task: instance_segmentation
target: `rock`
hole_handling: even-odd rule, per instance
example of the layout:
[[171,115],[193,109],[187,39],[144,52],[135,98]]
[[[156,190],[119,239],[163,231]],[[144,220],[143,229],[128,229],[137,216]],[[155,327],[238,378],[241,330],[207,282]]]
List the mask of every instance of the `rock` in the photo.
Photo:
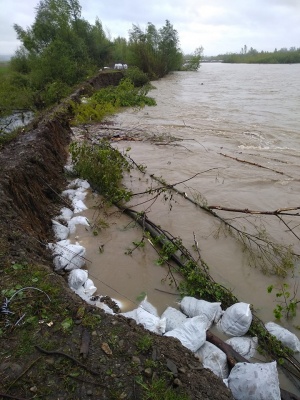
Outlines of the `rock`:
[[178,374],[178,370],[176,365],[172,360],[168,359],[167,360],[167,365],[168,369],[172,372],[174,376],[177,376]]
[[22,366],[16,363],[10,362],[5,362],[1,364],[0,365],[0,372],[2,372],[9,378],[14,378],[22,372]]
[[101,345],[102,350],[108,355],[112,355],[113,354],[111,349],[107,343],[103,342]]
[[132,362],[136,363],[137,364],[141,364],[140,358],[136,356],[133,356],[132,358]]
[[182,386],[182,382],[177,378],[175,378],[173,382],[175,386],[180,387],[178,386]]

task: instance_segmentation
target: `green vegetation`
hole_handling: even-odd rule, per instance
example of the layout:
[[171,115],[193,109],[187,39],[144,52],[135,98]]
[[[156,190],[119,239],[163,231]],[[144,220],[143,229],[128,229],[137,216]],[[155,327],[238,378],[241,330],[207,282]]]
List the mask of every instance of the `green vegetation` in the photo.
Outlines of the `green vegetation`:
[[124,78],[117,87],[110,87],[104,88],[95,93],[91,98],[96,101],[97,104],[103,105],[108,103],[112,105],[117,109],[120,107],[138,107],[142,108],[146,105],[152,106],[157,104],[153,98],[146,96],[151,86],[143,86],[139,88],[135,88],[133,84],[129,78]]
[[280,320],[283,316],[287,318],[291,318],[296,316],[297,308],[297,304],[299,303],[299,299],[296,298],[298,286],[294,288],[294,292],[293,295],[290,291],[289,284],[283,283],[278,286],[274,287],[274,285],[270,285],[267,289],[268,293],[272,293],[274,288],[276,291],[276,296],[278,304],[276,306],[273,311],[274,315],[276,319]]
[[285,64],[300,63],[300,48],[291,47],[289,50],[285,48],[279,50],[275,49],[274,52],[269,52],[263,51],[259,52],[251,47],[249,51],[246,46],[243,47],[240,54],[236,53],[221,55],[217,57],[222,60],[226,63],[250,63],[273,64]]
[[159,31],[150,21],[147,25],[147,27],[144,32],[138,25],[133,25],[133,26],[129,33],[129,38],[127,54],[129,64],[136,66],[144,72],[147,73],[150,79],[156,79],[162,77],[172,71],[180,69],[183,61],[183,56],[179,47],[179,43],[178,32],[175,30],[170,22],[167,19],[165,24]]
[[136,345],[139,352],[146,352],[151,348],[153,344],[153,340],[151,336],[146,334],[145,335],[140,337],[137,342]]
[[71,156],[74,164],[75,172],[84,179],[87,179],[93,187],[95,187],[108,202],[115,203],[129,200],[131,196],[131,192],[121,186],[122,179],[124,170],[130,171],[130,165],[123,156],[106,141],[104,140],[97,145],[93,146],[85,143],[81,144],[73,142],[70,147]]
[[183,393],[177,393],[172,387],[168,386],[167,381],[163,378],[158,379],[154,379],[150,382],[145,382],[141,376],[136,377],[136,381],[144,390],[144,394],[141,400],[162,400],[160,399],[169,400],[189,400],[190,398],[189,396]]
[[182,70],[191,71],[196,71],[199,69],[201,60],[202,58],[203,50],[204,50],[202,46],[201,46],[194,51],[194,54],[190,55],[186,55],[184,58],[184,62],[182,68]]

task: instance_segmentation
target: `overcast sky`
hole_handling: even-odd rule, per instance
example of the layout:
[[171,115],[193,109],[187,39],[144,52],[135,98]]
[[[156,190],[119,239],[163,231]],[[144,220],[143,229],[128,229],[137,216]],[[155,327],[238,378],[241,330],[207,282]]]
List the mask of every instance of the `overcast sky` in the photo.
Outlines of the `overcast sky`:
[[[134,24],[138,24],[143,30],[148,22],[153,23],[157,29],[165,24],[165,20],[169,20],[179,35],[181,49],[185,53],[190,53],[200,46],[204,46],[204,54],[208,56],[222,54],[229,52],[240,52],[241,47],[247,45],[248,49],[252,47],[259,51],[263,50],[268,51],[281,48],[300,47],[300,0],[140,0],[80,0],[83,18],[94,24],[96,16],[100,19],[104,28],[112,39],[119,36],[128,38],[128,32]],[[13,54],[20,45],[12,25],[16,23],[24,28],[31,26],[35,19],[36,7],[40,0],[0,0],[0,55]]]

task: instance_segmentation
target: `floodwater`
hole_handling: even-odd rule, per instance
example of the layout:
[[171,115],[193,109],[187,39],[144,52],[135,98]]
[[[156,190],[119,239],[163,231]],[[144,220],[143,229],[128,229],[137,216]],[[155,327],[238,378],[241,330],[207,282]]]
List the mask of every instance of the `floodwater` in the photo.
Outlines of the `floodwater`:
[[[161,185],[150,178],[152,174],[172,184],[183,182],[175,187],[185,192],[189,198],[196,199],[204,204],[239,209],[270,211],[288,207],[292,208],[299,207],[300,177],[300,79],[300,65],[251,65],[211,64],[202,64],[199,72],[177,72],[153,83],[156,89],[148,93],[157,100],[157,107],[146,107],[140,110],[127,110],[112,118],[117,127],[129,132],[143,131],[150,141],[121,141],[115,144],[121,152],[131,147],[130,156],[134,161],[147,167],[144,175],[134,171],[125,178],[124,183],[135,193]],[[155,201],[140,204],[146,198],[135,195],[129,205],[139,211],[146,210],[149,218],[174,236],[179,236],[191,252],[196,237],[202,258],[209,266],[211,274],[216,281],[231,289],[240,301],[251,303],[258,314],[265,322],[274,320],[273,310],[277,304],[276,289],[269,295],[266,288],[272,284],[278,287],[284,282],[288,283],[291,294],[300,299],[299,278],[299,262],[295,262],[295,270],[289,270],[285,279],[273,274],[263,274],[259,257],[256,266],[250,266],[248,254],[237,240],[220,228],[220,222],[214,217],[201,210],[181,196],[174,194],[173,199],[164,201],[162,196]],[[148,293],[148,299],[162,313],[167,306],[176,306],[178,298],[167,269],[156,265],[157,255],[148,242],[145,247],[135,249],[131,255],[125,253],[143,238],[141,228],[130,225],[130,219],[113,209],[98,211],[91,208],[84,214],[92,221],[98,221],[98,229],[94,229],[94,234],[81,227],[76,233],[78,240],[87,248],[88,268],[100,295],[109,295],[121,301],[125,311],[136,307],[139,294]],[[283,222],[276,216],[249,215],[215,210],[220,215],[241,229],[245,228],[258,235],[266,231],[278,243],[292,246],[295,253],[299,254],[300,218],[292,215],[283,217]],[[282,319],[282,324],[297,333],[296,326],[300,324],[300,309],[297,316],[289,321]],[[98,202],[91,193],[88,202],[92,207]],[[104,228],[104,221],[109,221],[110,227]]]
[[[300,177],[300,65],[237,65],[217,64],[202,64],[199,72],[178,72],[154,83],[156,89],[149,93],[157,100],[157,106],[137,110],[131,109],[112,117],[116,127],[133,136],[138,132],[143,132],[142,141],[121,141],[114,144],[121,152],[130,147],[130,156],[136,164],[147,166],[145,175],[134,170],[124,178],[124,184],[135,194],[161,185],[150,176],[162,177],[168,184],[173,184],[189,198],[204,204],[236,209],[264,211],[299,207]],[[173,235],[182,239],[184,245],[197,257],[193,249],[196,239],[201,256],[208,265],[210,273],[215,280],[232,290],[240,301],[252,304],[258,316],[265,322],[274,321],[273,310],[282,298],[275,295],[280,289],[268,293],[267,289],[271,284],[278,288],[285,282],[291,295],[300,300],[299,277],[299,261],[295,260],[294,269],[288,269],[285,277],[264,273],[259,252],[256,264],[250,264],[249,255],[238,240],[223,229],[219,220],[200,209],[180,195],[166,193],[155,199],[154,191],[151,196],[135,195],[129,205],[133,209],[146,212],[149,219]],[[141,228],[113,207],[106,210],[97,196],[90,192],[87,199],[89,209],[83,213],[91,221],[91,229],[79,225],[74,238],[86,247],[89,273],[101,295],[108,295],[122,302],[122,312],[136,307],[140,297],[147,293],[149,301],[162,313],[168,306],[177,307],[179,299],[174,282],[180,282],[179,276],[156,264],[158,254],[146,239],[144,247],[136,247],[143,237]],[[239,229],[245,229],[256,236],[268,235],[276,243],[292,247],[293,253],[300,254],[300,220],[298,215],[287,215],[282,217],[215,210],[222,217]],[[281,324],[299,336],[300,312],[298,308],[297,316],[288,320],[282,317]],[[296,391],[281,375],[280,380],[288,390]]]

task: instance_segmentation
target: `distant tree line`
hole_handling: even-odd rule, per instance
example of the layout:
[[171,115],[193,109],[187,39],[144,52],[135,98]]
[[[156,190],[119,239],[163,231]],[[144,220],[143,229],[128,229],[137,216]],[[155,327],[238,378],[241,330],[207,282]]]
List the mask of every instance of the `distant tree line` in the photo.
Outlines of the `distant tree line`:
[[272,52],[263,51],[259,52],[253,48],[248,49],[246,45],[242,47],[240,53],[232,53],[218,56],[219,59],[226,63],[251,63],[274,64],[285,64],[300,63],[300,48],[292,47],[290,49],[282,48],[278,50],[276,49]]
[[[91,24],[81,17],[81,7],[78,0],[41,0],[36,8],[36,15],[34,23],[29,27],[25,29],[15,23],[14,28],[21,43],[21,47],[16,52],[10,62],[10,73],[0,81],[0,116],[8,113],[13,109],[40,109],[48,106],[58,101],[70,93],[72,87],[106,66],[112,66],[116,63],[126,64],[139,69],[148,75],[149,79],[160,78],[172,71],[180,70],[184,62],[184,58],[179,46],[178,33],[167,19],[165,25],[158,30],[150,21],[144,31],[137,25],[133,25],[130,31],[128,40],[121,37],[111,40],[104,31],[101,21],[97,17],[95,23]],[[195,52],[185,69],[198,69],[201,58],[199,52]]]

